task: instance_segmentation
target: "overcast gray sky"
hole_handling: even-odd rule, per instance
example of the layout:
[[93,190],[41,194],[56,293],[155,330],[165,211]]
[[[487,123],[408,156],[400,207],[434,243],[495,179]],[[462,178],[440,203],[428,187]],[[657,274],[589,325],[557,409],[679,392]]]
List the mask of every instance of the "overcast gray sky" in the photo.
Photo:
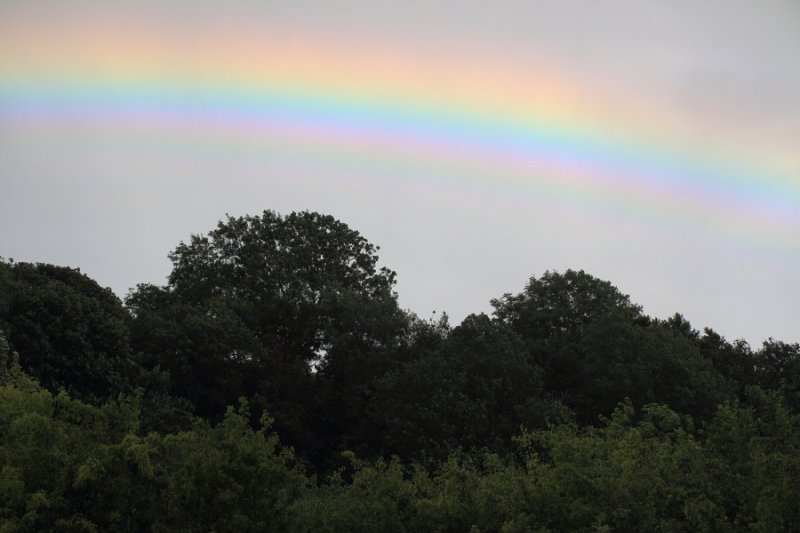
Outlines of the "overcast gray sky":
[[[380,245],[382,263],[398,272],[400,304],[426,317],[445,310],[457,324],[467,313],[489,311],[489,299],[521,290],[529,277],[550,270],[581,269],[615,284],[654,317],[683,313],[697,329],[708,325],[730,339],[800,341],[800,145],[800,3],[792,1],[602,1],[588,2],[156,2],[118,3],[4,1],[0,12],[0,256],[75,266],[122,296],[139,282],[162,283],[171,266],[165,255],[190,234],[208,232],[223,215],[308,209],[332,214]],[[595,195],[558,186],[556,177],[544,179],[487,165],[428,159],[425,150],[376,155],[369,143],[326,144],[325,137],[257,135],[245,127],[222,137],[203,131],[203,120],[137,122],[130,116],[144,105],[138,100],[120,113],[104,108],[87,119],[83,110],[52,104],[79,81],[96,97],[111,78],[130,88],[159,87],[186,64],[190,84],[232,78],[257,93],[283,81],[317,80],[319,94],[359,95],[356,81],[376,79],[375,95],[392,107],[448,90],[471,112],[538,98],[553,97],[546,104],[572,128],[592,127],[636,151],[639,135],[666,145],[680,167],[692,149],[710,157],[709,166],[728,159],[752,166],[735,201],[720,205],[722,215],[692,216],[651,196],[640,205],[618,197],[619,187]],[[748,196],[759,199],[754,212],[768,211],[773,193],[781,211],[780,225],[749,228],[747,217],[733,217]],[[710,188],[701,182],[686,188],[686,205],[702,205]],[[485,90],[457,85],[468,77],[494,76]],[[288,53],[282,62],[268,63],[284,46]],[[716,181],[710,192],[725,192],[726,182]],[[447,69],[458,64],[458,77]]]

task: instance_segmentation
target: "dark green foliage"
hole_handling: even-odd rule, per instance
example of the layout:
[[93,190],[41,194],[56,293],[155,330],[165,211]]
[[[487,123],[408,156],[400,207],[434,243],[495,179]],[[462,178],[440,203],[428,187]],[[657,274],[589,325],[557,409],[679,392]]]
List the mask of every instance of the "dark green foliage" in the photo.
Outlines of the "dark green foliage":
[[391,352],[407,323],[392,291],[395,273],[377,267],[376,248],[347,226],[329,216],[305,212],[282,216],[267,210],[261,216],[229,218],[206,236],[193,236],[189,243],[181,243],[170,256],[174,266],[167,287],[140,285],[126,300],[134,316],[131,341],[136,349],[148,355],[148,362],[170,372],[173,393],[189,400],[203,417],[219,419],[227,406],[243,395],[257,408],[267,408],[276,418],[276,428],[287,442],[303,450],[305,455],[319,465],[332,447],[345,449],[347,442],[372,430],[361,427],[368,407],[369,383],[386,370]]
[[507,325],[483,315],[470,315],[444,339],[430,347],[421,350],[418,357],[406,362],[383,378],[377,386],[376,403],[384,439],[382,446],[387,453],[398,453],[407,457],[441,458],[457,448],[474,449],[486,447],[507,452],[512,437],[524,426],[538,426],[543,424],[541,370],[529,361],[522,341]]
[[424,531],[427,526],[415,509],[417,494],[414,482],[408,480],[405,471],[398,461],[387,462],[379,461],[373,465],[355,462],[350,482],[345,482],[340,474],[334,475],[324,484],[312,487],[305,495],[294,503],[292,510],[297,519],[292,530],[307,532],[328,532],[332,533],[346,531],[387,532]]
[[94,407],[72,399],[64,392],[56,396],[41,389],[17,369],[10,383],[0,389],[0,531],[249,531],[284,530],[292,523],[288,505],[303,491],[307,480],[292,464],[292,454],[279,446],[277,438],[268,430],[269,419],[257,430],[250,429],[247,408],[231,409],[216,427],[198,420],[193,430],[166,435],[140,433],[139,406],[134,398]]
[[181,243],[171,255],[174,267],[169,279],[169,288],[184,305],[201,306],[216,298],[234,307],[233,312],[270,348],[276,348],[308,363],[318,359],[337,333],[360,333],[352,328],[359,317],[352,308],[354,304],[370,304],[373,299],[391,301],[395,274],[387,269],[377,269],[376,249],[355,231],[331,217],[308,212],[294,213],[284,217],[266,210],[261,216],[229,218],[206,236],[193,236],[189,244]]
[[96,282],[74,269],[43,264],[15,263],[11,264],[0,261],[0,284],[2,291],[0,298],[0,320],[11,348],[19,354],[20,365],[50,390],[64,389],[79,397],[94,401],[116,396],[120,392],[130,391],[139,370],[129,345],[127,324],[128,316],[119,299],[108,289],[101,288]]
[[681,314],[677,314],[662,323],[663,326],[668,328],[684,338],[698,348],[703,358],[711,362],[715,370],[727,380],[729,388],[741,397],[746,387],[756,383],[755,366],[755,359],[749,346],[744,340],[738,340],[732,344],[711,329],[705,328],[702,337]]
[[194,236],[170,254],[174,267],[166,286],[140,285],[126,298],[127,310],[113,294],[70,268],[0,261],[0,533],[35,531],[445,531],[799,531],[800,515],[800,346],[769,339],[755,352],[743,340],[730,343],[707,327],[701,335],[680,313],[666,320],[651,319],[612,285],[580,271],[550,272],[530,280],[523,292],[493,301],[495,316],[471,315],[451,329],[446,316],[426,321],[398,309],[393,272],[377,267],[377,249],[340,221],[314,213],[294,213],[285,217],[266,210],[260,217],[229,218],[206,236]]
[[1,329],[0,331],[0,385],[5,385],[10,377],[12,365],[17,364],[18,366],[18,355],[14,352],[12,352],[8,343]]
[[564,274],[553,272],[546,272],[541,279],[531,278],[524,291],[516,296],[507,294],[492,303],[495,308],[497,317],[512,326],[523,338],[539,340],[579,335],[582,327],[604,317],[616,315],[629,322],[642,318],[640,306],[631,304],[628,296],[622,294],[609,282],[600,280],[582,271],[567,270]]
[[710,328],[705,328],[703,336],[696,341],[701,353],[710,360],[716,369],[729,380],[741,397],[745,387],[756,383],[754,356],[749,346],[745,341],[741,340],[730,343]]
[[767,389],[779,389],[783,391],[787,402],[794,410],[800,411],[800,345],[796,343],[791,344],[778,341],[771,338],[764,342],[761,349],[754,354],[755,364],[754,370],[756,383]]
[[642,315],[640,309],[610,284],[584,273],[570,270],[563,274],[547,272],[540,280],[532,278],[524,292],[516,296],[507,295],[493,302],[497,317],[511,327],[526,341],[531,359],[544,368],[544,387],[563,399],[583,423],[596,423],[598,415],[609,415],[616,404],[629,397],[639,407],[652,402],[663,403],[694,416],[705,417],[711,414],[718,403],[728,398],[729,387],[696,345],[688,323],[682,323],[682,317],[661,325]]

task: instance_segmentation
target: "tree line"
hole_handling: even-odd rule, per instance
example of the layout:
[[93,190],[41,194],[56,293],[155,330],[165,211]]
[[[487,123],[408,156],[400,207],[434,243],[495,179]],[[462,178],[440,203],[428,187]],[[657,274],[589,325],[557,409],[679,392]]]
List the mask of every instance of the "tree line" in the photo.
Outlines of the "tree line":
[[283,216],[268,210],[257,216],[229,217],[206,235],[194,235],[168,255],[174,267],[164,286],[140,284],[122,300],[76,269],[0,260],[0,531],[394,531],[797,530],[800,526],[800,345],[769,339],[755,350],[742,340],[729,342],[711,329],[697,330],[678,313],[667,319],[651,318],[610,283],[581,271],[551,272],[531,278],[520,294],[505,294],[492,301],[493,314],[472,314],[453,327],[446,318],[423,319],[398,307],[394,271],[378,266],[378,248],[335,218],[307,211]]

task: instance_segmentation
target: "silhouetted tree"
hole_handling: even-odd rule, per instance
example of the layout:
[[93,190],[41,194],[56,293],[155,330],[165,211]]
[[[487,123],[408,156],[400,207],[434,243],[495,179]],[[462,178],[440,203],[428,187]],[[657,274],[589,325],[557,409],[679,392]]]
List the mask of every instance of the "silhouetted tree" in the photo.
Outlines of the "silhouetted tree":
[[132,333],[134,345],[171,373],[175,393],[190,399],[203,416],[216,417],[241,394],[249,398],[255,408],[267,407],[276,417],[276,426],[290,443],[307,450],[328,448],[330,442],[348,431],[347,426],[363,408],[363,386],[380,370],[389,348],[406,326],[406,316],[399,310],[393,290],[395,273],[377,266],[377,250],[360,235],[332,217],[309,212],[293,213],[285,217],[267,210],[260,216],[230,217],[205,236],[195,235],[169,255],[174,267],[166,287],[140,286],[126,300],[135,317]]
[[493,301],[496,316],[515,330],[526,342],[532,361],[544,368],[544,384],[546,391],[561,399],[573,409],[583,423],[596,423],[600,414],[608,416],[618,403],[629,397],[637,407],[656,401],[699,417],[709,415],[719,401],[727,398],[727,390],[720,376],[692,343],[690,326],[677,319],[665,325],[653,322],[611,284],[584,273],[568,270],[563,274],[548,272],[540,279],[532,278],[522,294],[508,295]]
[[103,288],[78,270],[46,264],[10,263],[0,262],[0,280],[3,296],[0,306],[0,323],[5,324],[7,339],[12,349],[18,353],[21,367],[39,380],[41,384],[50,390],[65,389],[77,397],[94,401],[115,396],[120,392],[132,390],[140,369],[132,354],[129,343],[128,315],[121,302],[110,289]]

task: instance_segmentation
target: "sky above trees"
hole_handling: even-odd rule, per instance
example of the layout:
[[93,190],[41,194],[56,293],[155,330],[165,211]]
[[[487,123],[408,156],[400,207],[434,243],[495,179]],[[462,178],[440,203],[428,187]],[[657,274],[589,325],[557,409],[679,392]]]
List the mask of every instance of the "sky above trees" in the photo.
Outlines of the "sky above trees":
[[122,296],[138,282],[163,283],[171,268],[167,253],[193,233],[203,233],[225,215],[308,209],[333,214],[380,247],[381,264],[396,271],[401,305],[423,316],[447,311],[457,323],[470,312],[491,311],[490,300],[506,292],[517,293],[529,277],[549,270],[584,269],[612,282],[657,318],[681,311],[694,325],[757,343],[770,336],[794,342],[800,302],[800,161],[795,144],[800,135],[800,9],[792,2],[594,2],[504,2],[501,7],[475,2],[231,3],[63,3],[11,1],[0,7],[0,256],[76,266]]

